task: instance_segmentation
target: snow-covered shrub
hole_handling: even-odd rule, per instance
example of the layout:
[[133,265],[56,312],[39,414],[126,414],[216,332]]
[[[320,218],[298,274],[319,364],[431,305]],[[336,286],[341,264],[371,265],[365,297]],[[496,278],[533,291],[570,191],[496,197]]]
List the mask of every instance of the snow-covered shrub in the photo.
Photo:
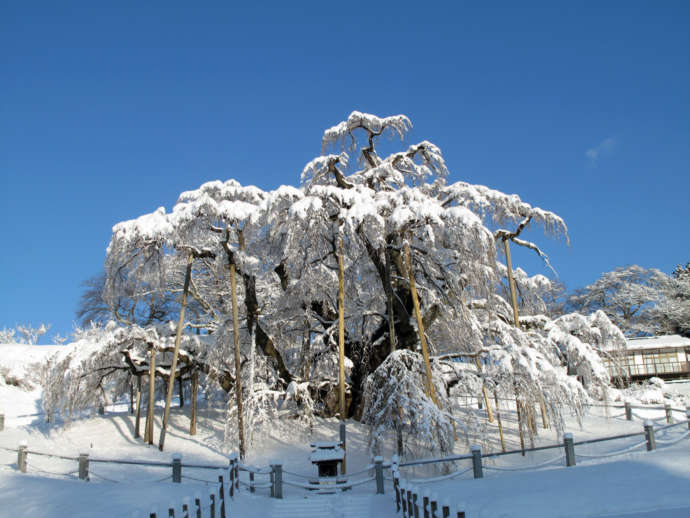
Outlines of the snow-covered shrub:
[[389,355],[386,359],[366,380],[364,391],[364,409],[361,421],[370,425],[370,449],[378,452],[387,433],[393,431],[397,434],[402,434],[406,453],[440,455],[449,455],[452,451],[454,442],[453,423],[448,413],[449,405],[443,380],[438,375],[433,377],[433,383],[436,402],[424,392],[425,369],[423,359],[419,354],[406,350],[397,350]]

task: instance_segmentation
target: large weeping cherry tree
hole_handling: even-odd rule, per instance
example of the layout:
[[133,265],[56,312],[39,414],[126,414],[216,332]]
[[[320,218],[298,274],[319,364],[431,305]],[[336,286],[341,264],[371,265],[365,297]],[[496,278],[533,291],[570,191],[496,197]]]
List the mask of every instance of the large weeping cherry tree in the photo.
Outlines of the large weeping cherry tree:
[[[412,123],[403,114],[384,118],[354,111],[347,119],[324,132],[321,154],[303,168],[299,187],[283,186],[269,192],[231,180],[208,182],[196,190],[182,193],[170,213],[162,209],[115,226],[107,254],[105,299],[113,308],[132,307],[122,300],[182,299],[186,261],[192,260],[185,333],[207,335],[195,351],[209,376],[238,401],[228,409],[242,437],[242,422],[259,423],[291,406],[293,415],[307,420],[314,414],[329,416],[341,413],[338,386],[344,370],[344,414],[371,423],[373,443],[387,430],[424,435],[438,452],[452,449],[453,425],[460,421],[451,397],[466,380],[442,356],[462,353],[478,360],[472,386],[513,394],[527,403],[537,400],[552,421],[558,421],[564,406],[582,402],[586,390],[565,372],[570,355],[592,387],[609,383],[590,351],[621,345],[607,318],[557,324],[547,318],[535,316],[541,289],[550,282],[543,276],[529,277],[518,269],[515,278],[521,304],[530,308],[523,323],[511,310],[511,298],[503,287],[509,271],[501,259],[507,243],[532,249],[548,262],[538,245],[521,237],[524,229],[537,225],[550,235],[568,237],[564,221],[554,213],[530,206],[519,198],[479,185],[447,181],[449,173],[439,147],[425,140],[386,156],[379,156],[379,139],[393,137],[404,141]],[[584,328],[604,341],[574,343],[567,337]],[[339,329],[339,308],[344,307],[344,325]],[[344,292],[339,306],[339,275]],[[338,362],[341,342],[345,359]],[[597,325],[608,330],[597,334]]]

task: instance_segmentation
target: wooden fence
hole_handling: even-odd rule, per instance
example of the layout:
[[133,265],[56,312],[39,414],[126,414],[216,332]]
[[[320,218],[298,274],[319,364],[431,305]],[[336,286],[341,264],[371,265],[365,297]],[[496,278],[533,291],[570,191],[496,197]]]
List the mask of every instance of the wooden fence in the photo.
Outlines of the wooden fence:
[[[396,512],[402,512],[403,518],[466,518],[466,507],[464,503],[451,503],[449,499],[441,499],[426,487],[422,489],[421,485],[431,484],[458,478],[471,471],[474,479],[484,478],[484,469],[492,469],[502,471],[530,471],[545,467],[556,467],[557,462],[566,467],[575,466],[578,458],[583,460],[598,459],[626,454],[645,446],[647,451],[657,450],[657,443],[672,445],[690,436],[690,409],[676,409],[666,406],[653,409],[664,409],[666,425],[655,428],[651,419],[644,420],[643,431],[580,441],[575,441],[572,433],[564,434],[563,443],[533,448],[491,453],[482,453],[480,446],[472,446],[469,454],[399,462],[397,456],[393,456],[392,467]],[[557,449],[562,449],[562,454],[545,462],[536,465],[514,468],[501,468],[485,465],[483,459],[499,457],[509,455]],[[400,473],[401,468],[442,463],[463,461],[471,461],[471,466],[446,475],[413,480],[403,478]],[[636,437],[644,438],[642,441],[615,451],[594,455],[576,454],[576,446],[595,444]],[[689,429],[681,435],[670,440],[661,440],[657,438],[657,433],[685,425]],[[636,407],[627,403],[619,407],[625,409],[626,420],[632,420],[633,416],[638,417],[632,410],[636,408],[647,410],[651,407]],[[684,414],[685,419],[674,422],[673,412]]]

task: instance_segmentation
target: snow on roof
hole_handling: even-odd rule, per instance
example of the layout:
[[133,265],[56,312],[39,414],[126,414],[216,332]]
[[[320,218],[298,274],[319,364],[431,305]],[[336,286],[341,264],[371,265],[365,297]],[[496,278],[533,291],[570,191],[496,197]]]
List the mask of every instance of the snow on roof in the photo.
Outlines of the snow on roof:
[[686,338],[679,335],[664,335],[666,336],[661,336],[638,338],[627,338],[627,350],[657,349],[668,348],[679,348],[690,347],[690,338]]
[[309,444],[313,448],[321,449],[326,448],[336,448],[340,446],[341,445],[340,441],[316,441]]
[[317,449],[311,453],[310,458],[311,462],[314,463],[326,461],[343,460],[345,454],[344,450],[339,447],[331,448]]

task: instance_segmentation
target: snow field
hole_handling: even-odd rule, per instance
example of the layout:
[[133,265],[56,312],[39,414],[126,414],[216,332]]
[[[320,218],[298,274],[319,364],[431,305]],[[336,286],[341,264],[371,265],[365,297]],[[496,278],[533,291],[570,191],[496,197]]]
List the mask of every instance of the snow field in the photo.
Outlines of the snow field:
[[[647,455],[644,446],[621,457],[600,460],[577,457],[578,466],[565,469],[561,460],[538,471],[505,472],[491,469],[533,466],[563,454],[562,449],[539,451],[484,460],[484,480],[473,480],[471,470],[459,479],[428,484],[429,489],[455,501],[465,501],[472,516],[605,516],[608,511],[643,512],[690,508],[688,495],[690,443],[687,439]],[[75,481],[76,462],[29,455],[27,475],[16,471],[16,452],[0,451],[0,501],[12,503],[0,509],[0,516],[18,515],[55,518],[66,516],[130,516],[133,511],[148,512],[153,505],[164,511],[173,503],[181,508],[182,499],[213,488],[214,472],[183,468],[183,484],[152,481],[171,476],[170,468],[97,464],[90,464],[91,482]],[[132,439],[133,417],[121,409],[115,412],[107,411],[105,416],[76,421],[66,428],[49,428],[37,418],[33,426],[10,423],[0,435],[0,447],[15,449],[21,440],[27,440],[30,450],[74,456],[85,450],[94,458],[120,458],[169,462],[174,451],[182,454],[183,463],[227,465],[217,409],[202,410],[197,437],[187,436],[188,419],[177,410],[172,413],[166,452],[142,444],[141,439]],[[374,495],[374,483],[333,495],[320,495],[284,485],[284,500],[269,499],[267,489],[257,489],[253,495],[244,488],[230,505],[230,516],[292,516],[395,517],[392,486],[387,480],[385,495]],[[280,461],[286,471],[307,475],[315,473],[309,462],[309,440],[298,431],[277,427],[274,435],[260,438],[261,447],[250,452],[246,463],[264,467]],[[582,430],[575,429],[575,441],[610,435],[642,431],[642,421],[627,422],[622,416],[605,418],[603,408],[593,408]],[[367,428],[355,423],[348,423],[348,472],[364,469],[371,462],[366,452]],[[576,455],[595,455],[628,447],[642,441],[643,437],[576,446]],[[332,439],[337,436],[338,423],[334,420],[319,420],[312,440]],[[509,449],[519,446],[513,417],[507,408],[501,410]],[[427,468],[406,468],[404,477],[440,475]],[[555,444],[555,431],[541,429],[538,444]],[[656,436],[662,441],[688,430],[680,425]],[[663,410],[636,410],[645,417],[663,420]],[[462,461],[456,469],[471,467],[470,461]],[[457,453],[468,453],[460,439]],[[301,480],[286,473],[285,480]],[[241,479],[248,482],[247,473],[241,472]],[[256,482],[266,481],[257,475]]]

